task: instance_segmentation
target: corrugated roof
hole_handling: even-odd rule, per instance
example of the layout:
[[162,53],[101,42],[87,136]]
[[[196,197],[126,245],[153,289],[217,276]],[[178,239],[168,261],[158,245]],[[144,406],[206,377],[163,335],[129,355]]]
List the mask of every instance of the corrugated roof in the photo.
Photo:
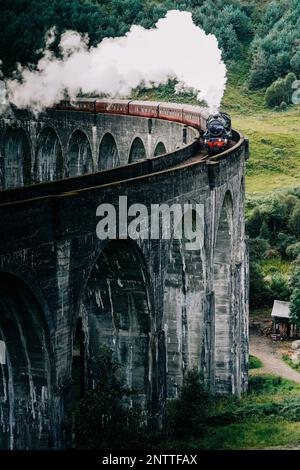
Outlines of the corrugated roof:
[[271,316],[274,317],[283,318],[287,318],[287,320],[290,316],[290,303],[288,302],[281,301],[275,300],[274,302]]

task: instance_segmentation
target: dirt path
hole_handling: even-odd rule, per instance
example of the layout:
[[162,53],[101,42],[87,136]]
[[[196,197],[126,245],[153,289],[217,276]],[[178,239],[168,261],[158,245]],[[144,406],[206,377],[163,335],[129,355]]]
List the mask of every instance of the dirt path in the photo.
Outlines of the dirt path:
[[281,358],[284,351],[281,342],[274,342],[270,339],[259,335],[257,331],[251,328],[250,331],[250,354],[259,358],[263,363],[263,367],[258,369],[251,369],[251,375],[254,375],[266,373],[277,375],[287,379],[292,380],[300,384],[300,373],[293,369],[283,362]]

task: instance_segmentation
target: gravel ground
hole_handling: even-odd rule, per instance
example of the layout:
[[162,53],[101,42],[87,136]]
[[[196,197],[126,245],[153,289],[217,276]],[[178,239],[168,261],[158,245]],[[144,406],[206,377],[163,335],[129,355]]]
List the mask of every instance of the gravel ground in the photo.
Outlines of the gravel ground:
[[257,357],[263,362],[263,367],[258,369],[253,369],[250,371],[251,375],[263,374],[267,373],[277,375],[290,380],[300,383],[300,373],[290,367],[282,361],[281,357],[289,348],[289,344],[285,342],[274,342],[268,337],[260,336],[259,332],[254,328],[250,328],[250,354]]

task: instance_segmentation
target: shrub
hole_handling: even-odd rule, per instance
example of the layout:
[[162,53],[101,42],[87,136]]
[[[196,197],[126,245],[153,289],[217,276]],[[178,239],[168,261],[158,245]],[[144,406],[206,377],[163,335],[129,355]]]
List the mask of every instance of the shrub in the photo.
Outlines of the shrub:
[[300,327],[300,266],[297,266],[295,270],[291,279],[291,283],[292,293],[290,300],[290,314],[291,322],[295,325],[299,327]]
[[296,242],[296,237],[292,235],[281,232],[279,232],[277,236],[277,240],[276,245],[279,251],[282,256],[286,256],[287,254],[287,248],[290,246],[295,244]]
[[196,369],[188,371],[184,379],[184,382],[177,399],[172,400],[168,403],[167,412],[168,427],[169,433],[177,437],[195,435],[201,435],[205,428],[205,423],[209,414],[210,408],[212,402],[210,396],[207,391],[202,377]]
[[250,393],[261,394],[268,392],[269,393],[274,393],[275,390],[282,385],[282,378],[280,377],[276,377],[265,375],[256,375],[258,376],[253,376],[249,378],[248,392]]
[[282,101],[280,105],[280,110],[283,111],[287,110],[287,103],[284,101]]
[[290,300],[290,315],[291,323],[299,327],[300,327],[300,291],[299,287],[296,287],[293,291]]
[[260,261],[263,257],[264,258],[266,253],[269,248],[269,244],[268,241],[261,238],[254,238],[249,240],[249,251],[251,263],[252,262]]
[[300,204],[298,201],[298,203],[293,209],[289,219],[289,223],[288,226],[292,233],[298,238],[300,237]]
[[126,408],[123,404],[125,399],[131,392],[123,385],[119,375],[119,365],[114,361],[110,348],[102,348],[99,358],[99,379],[94,389],[88,392],[69,413],[66,420],[66,428],[69,433],[74,433],[75,439],[74,444],[76,448],[91,449],[123,448],[125,447],[136,446],[139,440],[142,442],[141,436],[143,432],[142,422],[143,418],[141,411],[137,408],[133,409]]
[[268,106],[271,107],[279,106],[279,110],[286,110],[288,105],[291,101],[292,96],[293,92],[292,86],[294,82],[297,78],[294,73],[290,73],[286,75],[285,79],[279,78],[270,85],[267,89],[265,93],[265,100]]
[[271,86],[267,88],[265,95],[265,100],[267,104],[269,107],[280,106],[282,102],[286,100],[287,95],[287,91],[286,86],[284,79],[280,78],[279,79],[274,82],[273,82]]
[[248,235],[252,238],[258,237],[260,232],[261,227],[264,221],[264,217],[265,217],[263,213],[259,207],[256,207],[247,215],[246,220],[246,230]]
[[284,277],[281,273],[277,273],[272,277],[270,285],[270,291],[273,298],[279,300],[284,301],[288,301],[290,297],[291,294],[291,290],[289,286],[288,282],[285,276]]
[[253,308],[269,307],[272,303],[272,299],[270,287],[265,283],[263,274],[260,265],[257,263],[250,262],[250,282],[249,297],[250,307]]
[[300,255],[300,242],[299,242],[292,244],[287,247],[286,249],[286,253],[287,257],[294,260],[295,259]]
[[271,236],[270,231],[268,227],[268,225],[266,221],[264,220],[260,229],[259,236],[260,239],[265,239],[263,240],[269,241]]
[[263,367],[263,365],[262,361],[258,358],[254,356],[250,355],[249,356],[249,369],[257,369]]

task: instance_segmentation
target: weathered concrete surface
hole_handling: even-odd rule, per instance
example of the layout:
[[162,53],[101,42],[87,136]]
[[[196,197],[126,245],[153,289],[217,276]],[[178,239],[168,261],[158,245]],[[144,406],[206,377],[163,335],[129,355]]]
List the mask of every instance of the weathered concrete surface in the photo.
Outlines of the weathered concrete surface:
[[195,139],[195,132],[189,127],[185,136],[185,126],[178,123],[130,116],[106,115],[95,115],[90,113],[49,110],[36,118],[24,111],[15,111],[15,113],[0,120],[0,188],[10,188],[35,183],[55,180],[59,178],[80,175],[100,170],[104,170],[161,154],[165,151],[172,151],[183,146],[183,140],[187,139],[187,144]]
[[[7,343],[7,361],[0,369],[0,424],[2,428],[0,448],[60,448],[64,446],[62,431],[64,411],[70,397],[75,332],[80,320],[82,375],[85,387],[91,386],[97,378],[97,355],[102,344],[110,345],[122,364],[124,380],[136,391],[136,401],[153,413],[160,415],[165,398],[176,396],[186,370],[193,366],[202,371],[212,391],[216,393],[242,393],[247,386],[248,328],[247,296],[248,276],[244,228],[244,193],[245,145],[243,139],[226,156],[207,162],[194,159],[170,169],[170,158],[162,156],[155,164],[156,171],[141,176],[138,167],[145,169],[143,162],[107,172],[117,172],[119,178],[87,188],[69,190],[68,181],[61,182],[54,195],[18,201],[18,190],[14,191],[13,203],[0,204],[1,235],[0,258],[0,339]],[[96,235],[96,210],[99,204],[107,202],[118,206],[119,196],[128,196],[128,205],[138,202],[150,208],[151,204],[198,203],[204,206],[204,222],[199,230],[203,241],[195,251],[188,251],[183,240],[130,240],[100,241]],[[94,163],[99,153],[101,137],[109,132],[115,136],[120,162],[128,161],[131,144],[139,133],[147,144],[148,119],[131,118],[131,125],[125,120],[107,116],[100,132],[88,116],[84,130],[89,139]],[[28,130],[36,129],[36,136],[52,122],[61,143],[62,155],[66,155],[69,138],[78,127],[82,128],[82,113],[68,113],[59,127],[56,113],[46,122],[19,120],[15,127],[26,127],[31,142],[38,142]],[[168,151],[177,145],[174,135],[181,136],[183,126],[155,121],[151,130],[157,127],[157,136],[144,148],[153,155],[158,140],[165,136],[164,144]],[[49,155],[60,155],[55,143],[48,147],[48,130],[43,144],[49,149]],[[74,139],[73,154],[89,155],[82,148],[79,140]],[[30,197],[42,196],[38,185],[30,189]],[[2,121],[2,136],[8,123]],[[106,147],[113,146],[111,138]]]

